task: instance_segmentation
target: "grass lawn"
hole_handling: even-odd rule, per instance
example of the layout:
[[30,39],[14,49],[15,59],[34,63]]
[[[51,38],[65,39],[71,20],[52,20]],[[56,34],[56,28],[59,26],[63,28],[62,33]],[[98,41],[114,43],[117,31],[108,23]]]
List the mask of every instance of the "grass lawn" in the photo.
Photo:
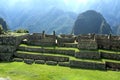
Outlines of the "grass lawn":
[[42,55],[46,55],[50,56],[48,55],[52,56],[56,56],[65,57],[69,57],[70,60],[74,60],[81,61],[90,62],[103,63],[103,61],[101,59],[99,60],[86,59],[82,59],[76,58],[75,57],[66,55],[58,54],[54,53],[56,54],[50,53],[43,53],[31,52],[19,51],[16,52],[19,54],[33,54]]
[[[45,49],[50,49],[63,50],[75,50],[77,52],[81,51],[80,50],[76,48],[72,48],[64,47],[60,47],[54,46],[56,47],[42,47]],[[33,46],[24,44],[20,44],[21,48],[22,47],[35,48],[43,48],[40,46]]]
[[72,69],[67,67],[53,66],[44,65],[36,64],[29,65],[22,62],[13,62],[9,63],[0,63],[0,77],[5,77],[3,78],[10,77],[11,79],[12,80],[119,80],[120,76],[120,72],[112,71],[103,71],[93,70],[77,69]]
[[106,50],[101,50],[100,48],[99,52],[103,52],[108,53],[120,54],[120,52],[118,51]]

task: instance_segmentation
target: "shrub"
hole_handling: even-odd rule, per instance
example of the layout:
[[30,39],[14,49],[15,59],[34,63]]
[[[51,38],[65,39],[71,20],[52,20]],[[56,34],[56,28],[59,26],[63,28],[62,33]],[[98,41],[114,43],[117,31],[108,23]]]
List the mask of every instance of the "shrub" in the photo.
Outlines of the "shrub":
[[25,29],[17,29],[19,30],[15,30],[14,32],[19,33],[29,33],[29,31]]

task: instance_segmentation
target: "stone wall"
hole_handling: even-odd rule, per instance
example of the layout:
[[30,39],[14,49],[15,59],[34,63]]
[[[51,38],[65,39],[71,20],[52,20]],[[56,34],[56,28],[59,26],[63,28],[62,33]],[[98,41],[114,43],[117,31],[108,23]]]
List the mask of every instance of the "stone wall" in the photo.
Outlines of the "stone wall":
[[90,35],[79,35],[77,39],[78,39],[78,47],[79,49],[88,50],[94,50],[98,49],[97,44],[95,38],[96,37],[92,34],[88,34]]
[[8,52],[13,53],[15,50],[16,52],[16,47],[15,46],[7,45],[0,45],[0,53],[10,53]]
[[61,46],[66,47],[77,48],[78,47],[78,43],[64,43],[59,46],[63,47]]
[[4,35],[0,35],[0,45],[5,45],[18,46],[22,40],[25,36],[26,35],[22,36],[10,36]]
[[109,49],[110,45],[110,40],[108,35],[97,35],[95,36],[98,46],[99,49]]
[[82,68],[87,69],[92,69],[105,70],[106,69],[105,64],[106,63],[102,63],[88,62],[82,61],[70,60],[70,67]]
[[68,44],[73,43],[74,43],[76,39],[77,38],[73,35],[69,35],[61,34],[63,35],[58,35],[57,38],[57,45],[63,47],[74,47],[76,45],[70,45],[70,46],[64,43],[70,43]]
[[110,59],[116,60],[120,60],[120,54],[114,53],[109,53],[101,52],[101,58]]
[[112,50],[116,50],[120,51],[120,36],[110,36],[110,49]]
[[36,33],[29,35],[27,39],[27,42],[26,43],[30,45],[44,46],[55,46],[56,42],[55,44],[56,36],[54,35],[49,35],[42,33]]
[[13,57],[13,53],[0,53],[0,61],[11,61]]
[[15,52],[14,57],[18,58],[29,59],[39,60],[52,61],[62,62],[66,62],[69,61],[69,57],[65,57],[57,56],[48,55],[36,54],[28,54],[18,53],[20,54],[16,53]]
[[115,50],[119,51],[120,49],[120,36],[106,35],[101,35],[89,34],[87,35],[81,35],[77,36],[78,44],[78,48],[81,49],[88,49],[86,50],[93,49],[104,49],[111,50]]
[[106,67],[109,69],[116,70],[120,70],[120,63],[118,63],[106,61],[105,64],[106,62]]
[[97,50],[98,49],[96,41],[92,40],[82,40],[78,42],[78,47],[81,51],[81,49],[84,50]]
[[66,50],[54,49],[50,49],[38,48],[34,48],[22,47],[22,46],[18,48],[18,50],[23,51],[34,52],[47,53],[60,54],[72,56],[76,55],[75,54],[75,50]]
[[13,56],[13,54],[16,50],[18,46],[21,42],[27,35],[18,36],[14,36],[8,35],[10,36],[6,35],[0,35],[0,60],[5,61],[10,61]]
[[86,51],[80,51],[82,52],[75,53],[75,57],[77,58],[88,59],[100,59],[101,57],[99,52],[95,51],[88,51],[90,52]]

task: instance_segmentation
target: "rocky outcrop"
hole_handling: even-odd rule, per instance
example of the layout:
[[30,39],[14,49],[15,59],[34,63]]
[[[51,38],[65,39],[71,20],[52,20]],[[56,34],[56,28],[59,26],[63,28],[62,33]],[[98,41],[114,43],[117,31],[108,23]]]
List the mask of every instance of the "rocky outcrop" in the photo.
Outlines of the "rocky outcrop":
[[99,34],[110,34],[112,32],[110,26],[109,25],[101,14],[95,11],[91,10],[85,12],[80,14],[75,22],[75,24],[73,30],[73,31],[75,35],[82,34],[94,33]]
[[4,31],[7,31],[8,29],[7,23],[1,18],[0,19],[0,25],[2,25]]

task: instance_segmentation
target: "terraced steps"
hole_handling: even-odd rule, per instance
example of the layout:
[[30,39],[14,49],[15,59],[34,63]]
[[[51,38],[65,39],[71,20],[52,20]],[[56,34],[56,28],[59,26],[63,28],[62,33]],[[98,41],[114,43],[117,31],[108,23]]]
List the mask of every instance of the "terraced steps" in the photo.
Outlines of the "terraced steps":
[[120,70],[120,61],[116,60],[103,59],[104,63],[105,61],[106,67],[107,69],[114,70]]
[[120,52],[119,51],[115,51],[107,50],[101,50],[100,48],[99,52],[102,52],[112,54],[120,54]]
[[[51,65],[56,64],[54,65],[58,64],[59,66],[74,67],[82,68],[91,69],[89,68],[94,69],[100,69],[101,70],[100,66],[99,68],[93,67],[91,66],[95,65],[102,66],[100,65],[105,65],[103,61],[102,63],[102,60],[94,60],[84,59],[80,59],[70,56],[57,54],[49,53],[44,53],[30,52],[20,51],[18,51],[13,55],[17,58],[13,60],[16,61],[20,62],[21,60],[22,58],[24,62],[28,64],[29,64],[33,63],[33,59],[36,64],[36,62],[41,64],[42,63],[43,64],[46,63],[46,64]],[[82,67],[82,66],[86,66],[87,67]],[[18,59],[19,57],[20,59],[20,60]],[[38,60],[39,60],[40,60],[39,62]],[[43,61],[41,62],[41,60]],[[104,69],[103,67],[102,69]],[[16,60],[17,59],[19,60]],[[43,63],[42,62],[45,62]],[[79,63],[76,63],[77,62]],[[81,65],[78,65],[79,64]]]
[[[22,62],[21,61],[23,60],[25,63],[30,64],[34,63],[39,64],[56,65],[70,67],[82,68],[87,69],[95,69],[102,70],[111,69],[111,68],[115,70],[116,70],[120,69],[119,65],[120,67],[119,58],[120,52],[111,51],[113,52],[106,50],[80,50],[76,48],[60,47],[56,46],[52,47],[38,46],[33,46],[24,44],[20,44],[15,54],[14,55],[14,59],[15,57],[14,61]],[[114,60],[107,60],[109,59],[116,59]]]
[[51,61],[64,62],[68,62],[69,61],[69,57],[61,56],[55,55],[57,56],[49,54],[45,54],[33,52],[29,52],[17,51],[14,55],[15,58],[30,59],[39,60]]
[[[33,46],[24,44],[20,44],[22,45],[19,45],[19,47],[30,48],[39,48],[50,49],[63,50],[75,50],[75,52],[79,52],[80,50],[76,48],[72,48],[64,47],[56,47],[58,46],[50,47],[38,46]],[[18,47],[18,49],[19,49],[19,48]]]
[[101,59],[97,60],[87,59],[82,59],[71,56],[70,56],[59,54],[54,53],[56,54],[53,53],[42,53],[32,52],[18,51],[14,54],[24,54],[37,55],[42,55],[49,56],[53,56],[57,57],[55,56],[60,57],[66,57],[70,59],[68,60],[74,60],[87,62],[91,62],[102,63],[102,60]]

